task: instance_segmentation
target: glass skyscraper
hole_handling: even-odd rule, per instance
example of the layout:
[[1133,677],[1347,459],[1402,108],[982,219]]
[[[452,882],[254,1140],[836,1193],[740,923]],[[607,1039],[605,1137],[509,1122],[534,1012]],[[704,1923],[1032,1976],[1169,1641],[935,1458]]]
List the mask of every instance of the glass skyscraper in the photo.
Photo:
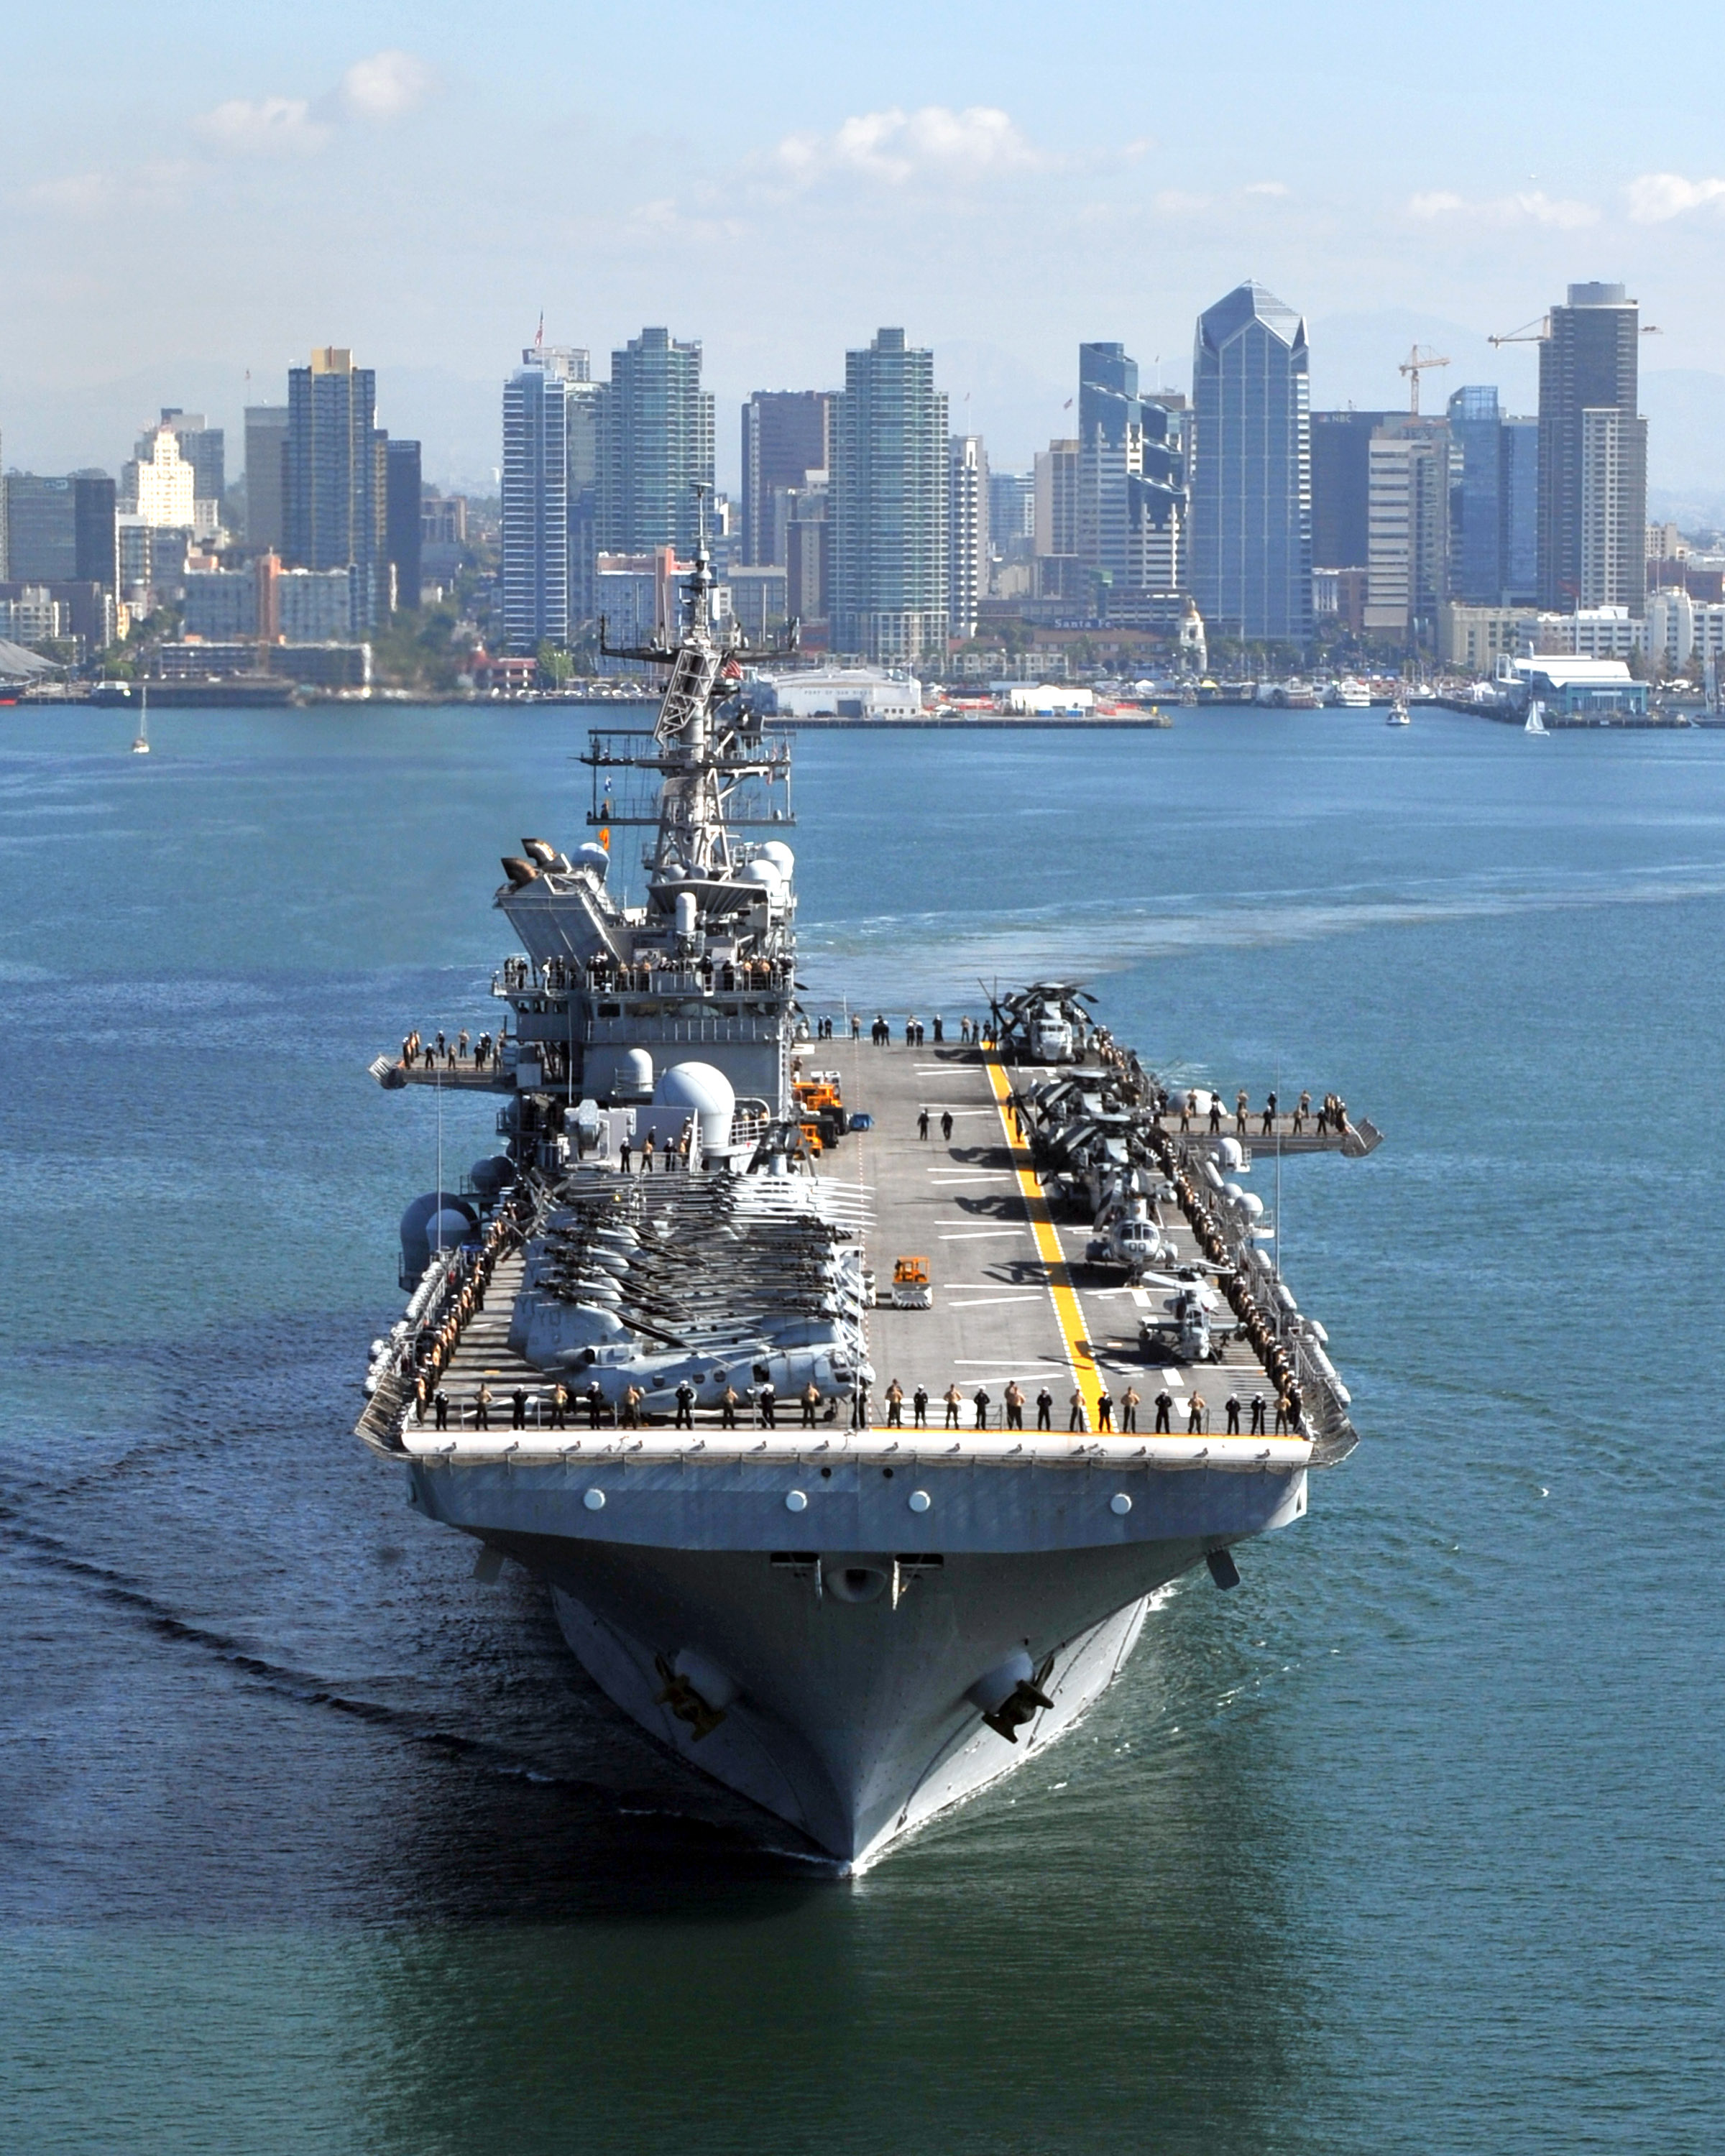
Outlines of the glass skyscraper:
[[504,390],[501,571],[506,638],[512,653],[531,654],[545,641],[560,647],[567,644],[570,632],[567,382],[563,370],[531,349]]
[[714,400],[700,388],[702,353],[700,342],[674,341],[664,327],[646,327],[626,347],[613,352],[610,382],[602,404],[600,464],[597,490],[598,546],[606,552],[639,552],[670,544],[684,555],[692,553],[699,522],[696,485],[711,490],[714,471]]
[[1541,605],[1562,610],[1603,603],[1625,604],[1635,617],[1644,611],[1645,587],[1645,426],[1637,415],[1639,309],[1620,284],[1587,283],[1568,286],[1568,304],[1551,309],[1548,335],[1539,346],[1539,598]]
[[1190,584],[1197,606],[1212,628],[1246,640],[1304,644],[1312,629],[1309,383],[1307,339],[1303,319],[1258,284],[1248,281],[1199,317],[1194,369],[1194,417],[1191,492]]
[[944,658],[949,612],[947,576],[948,456],[947,398],[934,388],[932,351],[906,346],[902,328],[882,328],[868,348],[847,353],[845,384],[835,416],[831,501],[832,642],[834,649],[892,664],[914,664],[932,654]]

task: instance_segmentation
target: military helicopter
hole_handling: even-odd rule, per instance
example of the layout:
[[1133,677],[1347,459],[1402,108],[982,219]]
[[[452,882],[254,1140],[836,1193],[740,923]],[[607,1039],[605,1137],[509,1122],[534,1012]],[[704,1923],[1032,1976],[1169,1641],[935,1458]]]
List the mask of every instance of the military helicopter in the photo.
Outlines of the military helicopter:
[[1213,1314],[1225,1307],[1223,1297],[1192,1268],[1184,1268],[1178,1277],[1146,1273],[1145,1282],[1173,1291],[1162,1305],[1169,1316],[1159,1319],[1146,1317],[1139,1322],[1140,1351],[1149,1356],[1165,1355],[1184,1363],[1221,1362],[1224,1341],[1234,1335],[1235,1326],[1213,1322]]
[[1004,1051],[1012,1052],[1018,1060],[1045,1065],[1071,1063],[1082,1059],[1091,1023],[1086,1006],[1096,999],[1074,983],[1039,982],[1004,998],[991,998],[994,1038]]
[[1086,1250],[1086,1260],[1091,1265],[1123,1266],[1128,1285],[1136,1285],[1149,1276],[1151,1267],[1168,1262],[1173,1255],[1173,1247],[1168,1241],[1147,1199],[1140,1197],[1127,1200],[1117,1211],[1105,1215]]

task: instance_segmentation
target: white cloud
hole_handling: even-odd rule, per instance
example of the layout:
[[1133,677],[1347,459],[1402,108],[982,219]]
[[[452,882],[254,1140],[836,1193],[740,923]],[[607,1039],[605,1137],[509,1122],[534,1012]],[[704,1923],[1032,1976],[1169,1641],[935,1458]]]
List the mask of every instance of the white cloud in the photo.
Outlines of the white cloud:
[[1278,181],[1267,181],[1245,186],[1240,192],[1247,197],[1285,198],[1290,196],[1291,189],[1286,184]]
[[254,100],[236,99],[225,101],[193,121],[194,131],[214,148],[232,154],[247,156],[305,155],[321,148],[331,132],[327,126],[313,116],[308,100],[275,96]]
[[1455,215],[1474,223],[1499,226],[1532,223],[1563,229],[1576,229],[1599,223],[1600,213],[1594,205],[1573,199],[1553,198],[1538,191],[1471,202],[1450,192],[1434,191],[1414,195],[1406,206],[1410,215],[1426,221]]
[[802,133],[784,137],[773,154],[775,163],[792,177],[805,182],[834,171],[851,171],[895,186],[919,178],[971,182],[1015,172],[1047,168],[1054,161],[1030,143],[1004,110],[981,105],[958,110],[932,105],[908,113],[898,107],[848,118],[831,135]]
[[357,61],[347,69],[335,92],[315,100],[280,95],[227,100],[193,121],[194,131],[218,151],[240,156],[309,155],[325,148],[343,121],[385,125],[414,109],[430,94],[434,79],[428,64],[407,51],[389,48]]
[[1725,179],[1715,178],[1692,181],[1674,173],[1642,175],[1631,182],[1626,190],[1630,216],[1633,221],[1645,223],[1662,222],[1725,200]]
[[424,60],[400,49],[387,49],[353,64],[343,76],[341,89],[341,104],[355,116],[373,121],[388,121],[401,116],[424,102],[434,85],[432,70]]

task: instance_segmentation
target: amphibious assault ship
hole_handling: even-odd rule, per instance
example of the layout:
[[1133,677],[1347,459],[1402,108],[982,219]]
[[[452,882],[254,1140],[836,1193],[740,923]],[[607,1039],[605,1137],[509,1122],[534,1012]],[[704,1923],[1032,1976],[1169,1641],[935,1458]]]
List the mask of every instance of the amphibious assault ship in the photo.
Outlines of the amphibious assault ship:
[[[493,982],[504,1022],[474,1052],[417,1041],[372,1065],[381,1084],[476,1087],[497,1096],[500,1149],[403,1218],[403,1317],[373,1348],[359,1435],[407,1472],[412,1505],[476,1542],[480,1578],[513,1559],[545,1582],[569,1646],[614,1703],[689,1763],[758,1803],[850,1871],[1060,1738],[1121,1671],[1157,1589],[1196,1567],[1232,1586],[1236,1546],[1303,1515],[1311,1473],[1354,1445],[1348,1392],[1279,1270],[1262,1200],[1240,1179],[1275,1151],[1368,1152],[1378,1135],[1331,1097],[1318,1118],[1163,1086],[1069,984],[1038,983],[950,1039],[812,1015],[798,1001],[788,741],[755,708],[736,644],[713,625],[706,550],[697,552],[680,636],[631,652],[667,670],[652,730],[593,735],[587,839],[525,839],[495,898],[520,944]],[[624,903],[617,855],[644,829],[644,899]]]

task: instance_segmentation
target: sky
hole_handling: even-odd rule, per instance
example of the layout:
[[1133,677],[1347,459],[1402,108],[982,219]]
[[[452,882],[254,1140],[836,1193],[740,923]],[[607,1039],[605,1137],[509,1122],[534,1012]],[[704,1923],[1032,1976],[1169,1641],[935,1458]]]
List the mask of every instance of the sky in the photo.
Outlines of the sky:
[[1641,348],[1652,480],[1666,498],[1725,501],[1725,151],[1714,116],[1717,11],[1675,0],[1659,13],[1658,51],[1697,57],[1687,69],[1625,47],[1621,10],[1592,4],[1259,4],[1213,8],[970,2],[602,7],[581,0],[495,0],[485,8],[358,0],[61,3],[8,12],[0,213],[0,457],[17,469],[116,468],[160,403],[203,409],[237,431],[244,403],[284,399],[286,369],[316,343],[345,343],[378,373],[380,422],[424,440],[428,478],[485,486],[498,459],[500,382],[536,332],[607,355],[647,322],[701,341],[719,410],[719,480],[735,483],[738,402],[753,388],[838,386],[846,351],[889,323],[934,348],[956,430],[983,433],[997,466],[1024,468],[1037,445],[1069,429],[1080,340],[1117,337],[1139,361],[1146,387],[1189,388],[1195,315],[1245,277],[1257,277],[1308,319],[1315,405],[1399,406],[1407,391],[1396,367],[1417,339],[1453,362],[1425,379],[1428,410],[1461,382],[1497,381],[1510,409],[1534,408],[1534,347],[1486,341],[1532,323],[1573,280],[1626,280],[1656,331]]

